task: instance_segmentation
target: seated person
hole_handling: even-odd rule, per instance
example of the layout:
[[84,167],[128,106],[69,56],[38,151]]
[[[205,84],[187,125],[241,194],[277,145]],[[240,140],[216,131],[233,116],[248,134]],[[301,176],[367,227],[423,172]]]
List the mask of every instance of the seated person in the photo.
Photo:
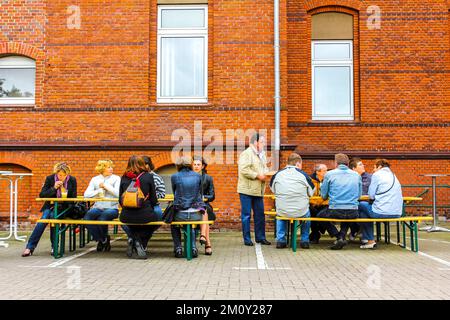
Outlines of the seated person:
[[[329,207],[321,211],[317,216],[321,218],[346,219],[353,219],[358,218],[358,202],[362,192],[362,178],[356,173],[348,168],[349,160],[348,156],[344,154],[336,154],[335,159],[336,169],[329,171],[325,176],[321,189],[321,195],[323,199],[329,199]],[[341,250],[346,244],[344,239],[349,227],[349,223],[341,223],[341,229],[340,233],[335,226],[330,222],[323,222],[322,224],[327,230],[331,237],[336,237],[337,240],[331,248],[333,250]]]
[[[368,202],[362,202],[359,204],[360,216],[362,218],[383,219],[390,218],[398,218],[402,216],[403,202],[401,185],[399,181],[391,170],[389,162],[385,159],[378,159],[374,166],[374,171],[369,189],[369,198],[374,200],[373,204],[369,204]],[[376,242],[374,241],[373,226],[373,222],[361,223],[362,235],[362,241],[368,240],[366,244],[361,245],[360,249],[376,249]]]
[[[317,214],[328,206],[328,201],[323,200],[320,195],[321,185],[323,181],[324,177],[327,172],[328,168],[325,164],[316,164],[314,172],[310,177],[315,187],[313,197],[320,197],[320,199],[310,200],[310,211],[311,217],[317,217]],[[320,223],[316,221],[311,221],[311,232],[309,236],[310,243],[318,244],[322,233],[323,234],[327,231],[323,228],[321,228]]]
[[[53,174],[47,177],[39,195],[40,198],[77,198],[77,182],[75,177],[70,175],[71,171],[70,167],[64,162],[56,164],[53,169]],[[21,257],[28,257],[32,255],[39,242],[42,235],[46,228],[47,224],[43,223],[37,223],[31,235],[24,251]],[[42,212],[41,219],[50,219],[54,218],[54,204],[48,201],[46,201],[40,211]],[[70,210],[74,203],[64,202],[58,204],[58,215],[67,210]],[[50,238],[51,243],[53,243],[54,233],[51,227]]]
[[[272,178],[270,182],[270,187],[276,198],[277,215],[284,217],[310,217],[309,206],[309,198],[314,194],[314,185],[310,178],[302,169],[302,159],[300,155],[293,153],[289,156],[287,166],[283,169],[277,172]],[[286,237],[286,228],[289,221],[276,220],[277,236],[277,248],[287,248]],[[310,221],[304,221],[301,225],[301,237],[300,248],[309,249],[309,237]]]
[[[92,178],[87,189],[84,193],[85,198],[119,198],[120,177],[113,174],[113,162],[110,160],[98,160],[95,170],[98,174],[98,175]],[[118,201],[97,201],[87,213],[84,218],[85,220],[112,221],[118,217]],[[97,244],[97,252],[110,251],[111,247],[110,242],[110,237],[108,234],[108,225],[87,225],[87,229],[89,230]]]
[[[373,176],[365,171],[365,167],[361,159],[357,157],[353,157],[350,162],[349,164],[349,168],[356,172],[361,176],[362,180],[362,195],[368,195],[368,191],[371,181],[371,177]],[[360,230],[359,224],[357,223],[351,223],[350,226],[350,234],[349,239],[350,241],[354,241],[356,237],[356,236]]]

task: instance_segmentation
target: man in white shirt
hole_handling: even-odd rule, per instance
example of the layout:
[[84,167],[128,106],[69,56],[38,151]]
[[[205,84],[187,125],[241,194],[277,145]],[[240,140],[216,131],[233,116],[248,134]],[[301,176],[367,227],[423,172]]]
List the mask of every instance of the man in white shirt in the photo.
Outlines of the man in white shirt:
[[[401,185],[393,172],[391,171],[389,162],[385,159],[380,159],[376,161],[369,189],[369,198],[375,201],[371,204],[364,202],[360,202],[359,207],[360,218],[386,219],[387,218],[398,218],[402,216],[403,203],[402,190]],[[362,240],[368,242],[360,247],[362,249],[376,249],[376,242],[374,241],[373,226],[373,222],[361,223],[362,235]]]
[[[309,199],[314,193],[314,185],[311,179],[302,169],[302,159],[300,155],[293,153],[288,157],[288,165],[283,169],[277,172],[272,178],[270,183],[270,187],[276,198],[276,207],[278,216],[287,217],[310,217],[309,204]],[[276,226],[277,230],[277,248],[286,248],[286,233],[287,221],[277,220]],[[301,226],[301,239],[300,248],[309,249],[309,239],[310,221],[304,221]]]

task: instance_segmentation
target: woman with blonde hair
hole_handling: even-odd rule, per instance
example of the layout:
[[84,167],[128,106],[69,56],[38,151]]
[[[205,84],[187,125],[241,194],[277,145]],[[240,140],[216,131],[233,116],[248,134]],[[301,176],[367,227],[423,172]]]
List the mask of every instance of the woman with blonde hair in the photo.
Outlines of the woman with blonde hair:
[[[110,160],[98,160],[95,170],[98,174],[98,175],[92,178],[88,187],[84,193],[84,197],[89,198],[119,198],[120,177],[113,174],[113,162]],[[118,201],[97,201],[91,209],[87,213],[84,218],[86,220],[111,221],[118,217]],[[110,251],[110,237],[108,234],[108,226],[98,225],[87,225],[88,229],[97,243],[97,252]]]
[[[53,169],[53,174],[47,177],[39,195],[40,198],[77,198],[77,185],[76,178],[70,175],[71,171],[70,167],[64,162],[56,164]],[[31,235],[24,251],[21,257],[27,257],[32,255],[47,225],[43,223],[37,223]],[[54,204],[48,201],[46,201],[40,211],[43,213],[40,219],[49,219],[53,218],[53,214]],[[70,211],[74,204],[70,202],[65,202],[58,204],[58,215],[65,211]],[[53,244],[53,231],[51,228],[51,235],[50,239]]]

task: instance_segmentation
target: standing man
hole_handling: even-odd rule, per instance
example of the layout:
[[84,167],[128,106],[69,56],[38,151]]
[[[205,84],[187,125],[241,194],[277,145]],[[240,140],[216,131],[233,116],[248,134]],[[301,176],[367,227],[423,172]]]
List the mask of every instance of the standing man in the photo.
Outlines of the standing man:
[[[319,199],[310,200],[310,211],[311,217],[317,217],[317,214],[328,206],[328,201],[326,201],[321,198],[321,185],[323,181],[328,169],[325,164],[316,164],[314,168],[314,173],[310,177],[315,187],[313,197],[320,197]],[[321,228],[320,223],[316,221],[311,221],[311,233],[309,236],[310,243],[314,244],[318,244],[321,236],[321,232],[323,234],[327,231],[323,228]]]
[[[314,194],[314,185],[310,178],[302,169],[302,157],[296,153],[292,153],[288,159],[288,165],[283,169],[277,172],[272,178],[270,182],[270,187],[276,198],[277,215],[283,217],[289,217],[296,218],[303,217],[310,218],[309,203],[309,198]],[[276,220],[277,236],[277,249],[287,248],[286,233],[286,229],[288,222],[283,220]],[[309,239],[310,221],[303,221],[301,225],[301,238],[300,247],[304,249],[309,249]]]
[[265,137],[255,133],[250,140],[250,146],[239,155],[238,169],[239,171],[238,186],[237,190],[240,196],[241,208],[241,218],[244,243],[247,246],[252,246],[254,245],[251,239],[250,230],[251,211],[253,208],[254,219],[255,239],[257,243],[268,245],[272,244],[266,240],[265,229],[264,203],[263,199],[265,188],[265,181],[268,170],[266,163],[266,157],[264,151],[265,141]]
[[[335,159],[336,169],[328,172],[325,176],[321,189],[321,195],[324,200],[329,198],[329,207],[321,211],[317,216],[321,218],[346,219],[353,219],[358,218],[358,209],[359,199],[362,193],[362,179],[357,173],[349,169],[349,159],[347,155],[343,154],[336,154]],[[341,250],[346,244],[344,239],[349,227],[348,223],[341,223],[341,229],[340,233],[335,226],[330,222],[323,223],[331,237],[337,237],[337,240],[331,248],[333,250]]]

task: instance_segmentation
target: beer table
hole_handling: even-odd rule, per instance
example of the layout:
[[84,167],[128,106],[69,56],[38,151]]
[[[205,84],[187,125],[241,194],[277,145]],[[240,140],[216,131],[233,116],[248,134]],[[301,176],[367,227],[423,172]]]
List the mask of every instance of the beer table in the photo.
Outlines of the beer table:
[[424,174],[426,175],[421,175],[419,176],[430,177],[432,178],[433,206],[433,226],[430,226],[419,229],[423,231],[434,232],[440,232],[438,231],[446,232],[450,232],[450,230],[445,228],[441,227],[438,226],[438,214],[436,205],[437,201],[436,188],[436,178],[439,177],[443,177],[450,176],[449,174]]
[[[25,177],[34,175],[29,173],[16,173],[9,171],[0,171],[0,179],[9,181],[10,187],[10,226],[9,235],[5,238],[0,238],[0,241],[5,240],[10,240],[13,236],[15,240],[24,242],[26,237],[27,236],[19,236],[18,233],[18,182]],[[0,242],[4,246],[6,244]]]

